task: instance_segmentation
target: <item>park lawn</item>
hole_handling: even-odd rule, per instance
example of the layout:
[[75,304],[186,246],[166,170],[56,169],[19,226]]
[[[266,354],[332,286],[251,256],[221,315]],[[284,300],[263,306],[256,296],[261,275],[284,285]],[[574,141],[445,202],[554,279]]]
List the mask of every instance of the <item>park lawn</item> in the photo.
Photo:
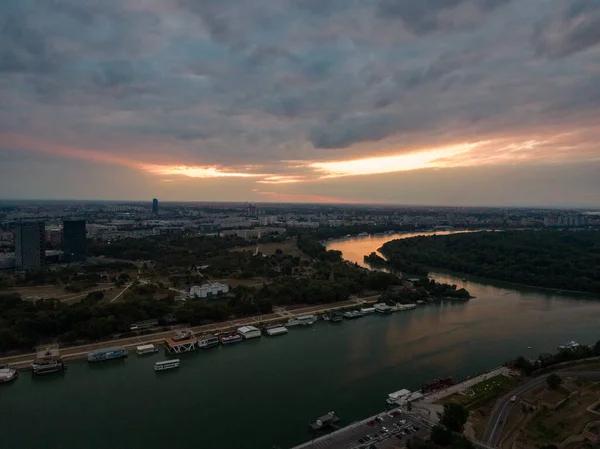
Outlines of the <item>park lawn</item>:
[[502,375],[498,375],[478,383],[471,388],[475,394],[472,396],[468,396],[457,393],[450,396],[442,400],[441,403],[447,403],[451,402],[458,403],[468,408],[475,406],[479,406],[492,399],[495,399],[516,383],[516,379]]

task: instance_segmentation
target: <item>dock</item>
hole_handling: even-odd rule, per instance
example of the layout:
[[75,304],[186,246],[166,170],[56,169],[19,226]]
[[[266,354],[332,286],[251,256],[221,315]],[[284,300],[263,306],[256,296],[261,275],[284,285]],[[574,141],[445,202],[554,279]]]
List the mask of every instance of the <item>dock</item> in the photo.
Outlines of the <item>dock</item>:
[[191,330],[182,330],[184,331],[179,331],[173,336],[167,337],[165,340],[165,347],[168,352],[172,354],[176,354],[188,352],[193,351],[199,349],[198,340],[195,335]]

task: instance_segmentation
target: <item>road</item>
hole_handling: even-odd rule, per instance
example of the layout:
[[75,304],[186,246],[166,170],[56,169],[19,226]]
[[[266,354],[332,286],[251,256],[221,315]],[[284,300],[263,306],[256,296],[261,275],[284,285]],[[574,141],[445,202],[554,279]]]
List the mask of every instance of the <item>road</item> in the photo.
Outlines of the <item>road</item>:
[[[547,377],[554,373],[549,373],[536,378],[521,386],[513,390],[501,398],[496,404],[492,410],[490,420],[484,432],[482,442],[492,447],[497,447],[500,441],[506,421],[516,403],[510,400],[514,395],[518,398],[522,395],[534,389],[544,385]],[[571,377],[600,378],[600,371],[565,371],[555,373],[562,377]]]

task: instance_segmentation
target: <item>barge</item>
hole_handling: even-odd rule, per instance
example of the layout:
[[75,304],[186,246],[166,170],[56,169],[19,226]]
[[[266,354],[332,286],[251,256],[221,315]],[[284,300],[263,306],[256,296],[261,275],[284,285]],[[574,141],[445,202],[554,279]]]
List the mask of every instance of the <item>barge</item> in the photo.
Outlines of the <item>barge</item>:
[[248,325],[247,326],[243,326],[237,329],[237,334],[243,338],[245,340],[251,339],[254,338],[258,338],[262,336],[261,330],[254,326]]
[[116,347],[103,348],[95,350],[89,352],[87,358],[90,363],[100,362],[103,361],[120,359],[126,357],[128,353],[122,346],[114,346]]

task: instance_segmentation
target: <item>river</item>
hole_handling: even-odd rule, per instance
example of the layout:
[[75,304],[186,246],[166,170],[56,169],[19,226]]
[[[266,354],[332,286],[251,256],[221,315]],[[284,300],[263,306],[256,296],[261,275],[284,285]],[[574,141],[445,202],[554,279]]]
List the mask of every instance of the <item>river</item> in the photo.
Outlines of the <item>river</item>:
[[[180,370],[154,373],[154,361],[166,359],[163,353],[144,357],[133,354],[125,360],[91,366],[82,361],[70,363],[65,374],[44,378],[34,378],[25,371],[15,383],[0,386],[0,447],[24,449],[93,448],[178,448],[216,447],[254,449],[286,448],[309,439],[308,422],[333,409],[348,423],[382,410],[388,393],[403,388],[418,389],[422,382],[440,376],[463,378],[494,367],[518,354],[535,356],[542,351],[554,351],[557,345],[573,339],[583,343],[593,343],[599,339],[600,303],[580,296],[558,295],[547,291],[473,281],[463,282],[450,274],[432,273],[437,280],[465,286],[476,298],[464,304],[446,304],[421,307],[413,311],[383,316],[371,316],[338,324],[319,322],[310,328],[291,328],[288,335],[183,355]],[[342,250],[347,259],[362,263],[362,256],[376,250],[387,238],[362,238],[328,242],[328,248]]]

